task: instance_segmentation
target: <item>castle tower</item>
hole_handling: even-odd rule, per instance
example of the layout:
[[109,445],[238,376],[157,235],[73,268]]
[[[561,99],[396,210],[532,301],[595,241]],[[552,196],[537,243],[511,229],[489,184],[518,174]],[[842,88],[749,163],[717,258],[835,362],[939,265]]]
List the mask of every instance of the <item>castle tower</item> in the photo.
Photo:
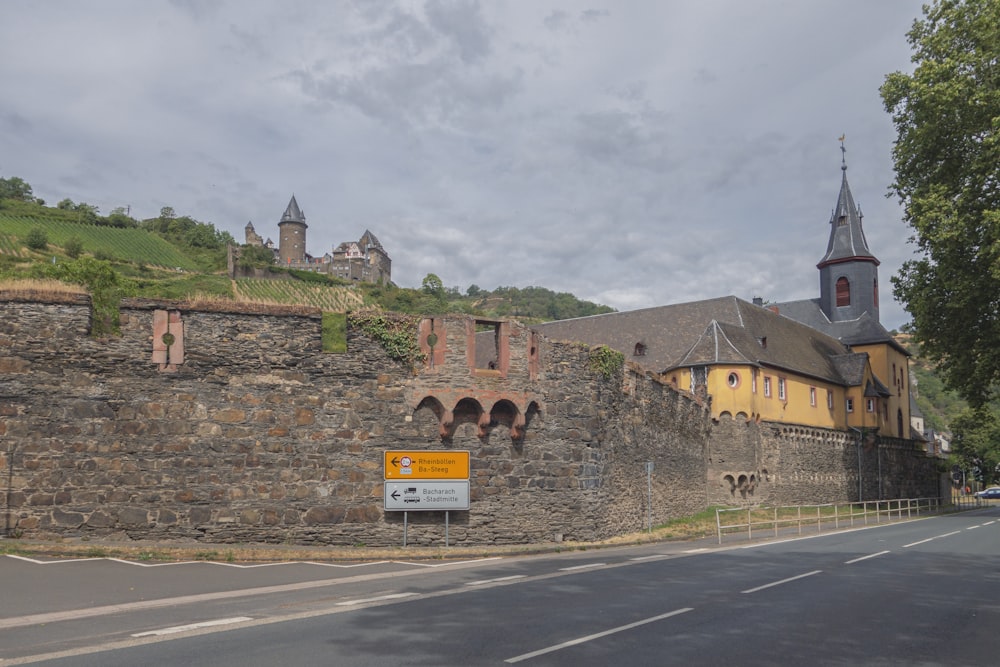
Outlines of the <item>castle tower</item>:
[[836,206],[830,220],[831,228],[827,251],[817,266],[820,272],[820,307],[830,322],[857,320],[865,311],[878,322],[879,319],[878,280],[877,268],[880,262],[870,251],[862,227],[862,215],[855,203],[847,181],[846,150],[842,142],[842,183]]
[[279,228],[279,240],[278,263],[285,264],[304,261],[306,256],[306,231],[307,227],[304,214],[300,209],[293,194],[287,207],[278,224]]
[[263,239],[257,234],[251,220],[249,221],[245,228],[245,245],[254,245],[258,246],[263,245]]

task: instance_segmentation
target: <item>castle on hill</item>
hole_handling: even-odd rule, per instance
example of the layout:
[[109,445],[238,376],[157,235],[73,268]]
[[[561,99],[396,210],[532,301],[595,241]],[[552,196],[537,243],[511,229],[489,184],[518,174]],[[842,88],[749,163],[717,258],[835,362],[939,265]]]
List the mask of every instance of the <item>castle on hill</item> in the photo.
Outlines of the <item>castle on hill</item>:
[[279,237],[277,248],[270,238],[265,239],[257,233],[251,220],[245,227],[245,244],[249,246],[261,246],[273,250],[278,264],[288,268],[323,273],[336,277],[355,281],[388,284],[391,280],[391,260],[381,243],[371,231],[366,230],[358,241],[343,242],[320,257],[315,257],[306,252],[306,218],[293,195],[278,223]]

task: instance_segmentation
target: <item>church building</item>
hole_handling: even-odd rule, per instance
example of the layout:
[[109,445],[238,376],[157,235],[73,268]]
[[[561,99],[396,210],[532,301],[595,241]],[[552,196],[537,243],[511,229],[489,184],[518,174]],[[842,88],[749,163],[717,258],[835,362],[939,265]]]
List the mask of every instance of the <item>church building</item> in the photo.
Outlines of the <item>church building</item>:
[[625,358],[679,388],[708,400],[713,418],[779,422],[855,432],[866,437],[910,438],[908,353],[878,321],[878,260],[869,248],[862,227],[862,218],[848,184],[844,159],[840,192],[831,218],[828,246],[817,266],[820,279],[819,298],[767,305],[760,298],[749,302],[733,296],[539,324],[532,327],[549,339],[577,341],[592,345],[606,345],[624,354]]

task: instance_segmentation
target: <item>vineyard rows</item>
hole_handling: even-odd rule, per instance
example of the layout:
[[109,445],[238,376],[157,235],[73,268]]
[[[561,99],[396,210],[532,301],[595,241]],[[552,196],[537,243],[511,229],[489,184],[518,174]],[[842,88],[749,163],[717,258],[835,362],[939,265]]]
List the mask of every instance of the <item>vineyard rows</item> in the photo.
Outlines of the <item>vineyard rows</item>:
[[235,296],[238,301],[279,303],[283,304],[312,306],[328,312],[346,312],[363,306],[363,297],[351,287],[327,286],[289,281],[278,281],[251,279],[235,280]]
[[45,220],[0,214],[0,253],[19,255],[25,238],[32,229],[39,228],[45,232],[49,243],[62,247],[73,236],[81,240],[85,252],[92,253],[101,250],[115,258],[156,266],[197,270],[198,266],[166,241],[144,230],[138,229],[124,229],[54,220]]

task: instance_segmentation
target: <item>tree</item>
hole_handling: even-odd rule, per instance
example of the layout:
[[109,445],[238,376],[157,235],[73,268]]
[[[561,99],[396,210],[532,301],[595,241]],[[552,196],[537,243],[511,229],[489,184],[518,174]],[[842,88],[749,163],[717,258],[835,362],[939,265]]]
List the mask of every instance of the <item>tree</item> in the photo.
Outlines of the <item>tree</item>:
[[970,409],[964,411],[951,422],[954,434],[953,448],[955,456],[969,469],[978,468],[984,479],[978,480],[987,483],[991,483],[999,478],[998,471],[1000,464],[1000,418],[997,411],[984,408]]
[[263,246],[247,245],[242,247],[239,258],[238,265],[245,268],[265,268],[275,264],[275,254],[273,250]]
[[445,293],[443,282],[436,274],[430,273],[424,277],[422,284],[422,291],[428,295],[443,300]]
[[907,36],[916,66],[912,74],[889,73],[881,88],[882,100],[898,132],[893,151],[896,178],[890,189],[904,206],[904,219],[915,232],[913,239],[919,250],[917,259],[906,262],[893,280],[894,292],[911,314],[914,333],[925,354],[937,360],[946,383],[976,407],[984,405],[1000,386],[1000,61],[1000,4],[994,0],[940,0],[923,8],[924,18],[916,20]]
[[8,179],[0,179],[0,199],[12,199],[29,202],[35,202],[33,195],[32,188],[29,184],[19,177],[12,177]]

